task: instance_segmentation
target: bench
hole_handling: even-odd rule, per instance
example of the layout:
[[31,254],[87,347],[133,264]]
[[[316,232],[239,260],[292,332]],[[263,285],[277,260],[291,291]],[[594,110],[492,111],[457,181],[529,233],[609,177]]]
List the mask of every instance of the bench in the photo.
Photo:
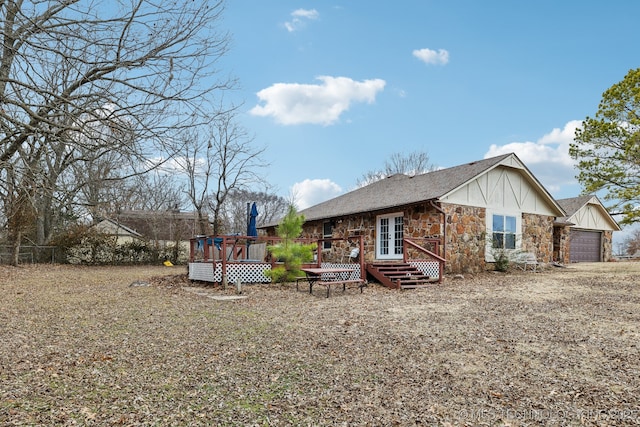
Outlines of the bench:
[[309,284],[309,293],[313,293],[313,286],[316,285],[327,286],[327,299],[330,295],[331,285],[343,285],[343,291],[346,291],[347,284],[357,284],[362,294],[363,289],[366,285],[366,281],[362,279],[336,280],[309,280],[309,278],[300,276],[296,278],[296,290],[299,290],[299,280],[306,280]]
[[527,270],[528,266],[531,266],[531,270],[536,273],[537,267],[540,263],[539,263],[535,254],[530,252],[524,252],[518,254],[515,260],[516,266],[525,271]]

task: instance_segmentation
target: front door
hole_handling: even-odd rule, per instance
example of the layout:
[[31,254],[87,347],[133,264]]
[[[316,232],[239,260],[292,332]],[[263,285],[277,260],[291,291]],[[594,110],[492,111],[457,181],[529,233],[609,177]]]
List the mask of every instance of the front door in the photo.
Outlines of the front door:
[[377,226],[376,259],[402,259],[403,255],[403,213],[393,213],[395,214],[382,215],[377,217]]

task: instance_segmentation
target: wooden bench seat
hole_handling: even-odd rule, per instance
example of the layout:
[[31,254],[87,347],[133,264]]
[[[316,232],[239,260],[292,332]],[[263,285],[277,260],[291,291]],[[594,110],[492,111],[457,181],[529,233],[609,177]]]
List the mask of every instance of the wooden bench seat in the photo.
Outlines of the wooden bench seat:
[[299,281],[303,280],[309,282],[309,293],[312,293],[313,286],[316,285],[327,286],[327,297],[329,297],[332,284],[333,285],[343,285],[343,291],[346,291],[347,284],[358,284],[361,294],[363,291],[363,289],[366,285],[366,281],[362,279],[336,280],[310,280],[306,277],[301,276],[296,278],[296,290],[299,290]]
[[365,285],[365,281],[361,279],[350,279],[352,280],[347,280],[325,281],[321,280],[314,283],[310,283],[310,293],[312,293],[312,286],[315,284],[325,286],[327,287],[327,299],[330,294],[331,285],[338,285],[342,284],[343,288],[343,291],[346,291],[346,284],[358,284],[361,293],[363,292],[363,288]]

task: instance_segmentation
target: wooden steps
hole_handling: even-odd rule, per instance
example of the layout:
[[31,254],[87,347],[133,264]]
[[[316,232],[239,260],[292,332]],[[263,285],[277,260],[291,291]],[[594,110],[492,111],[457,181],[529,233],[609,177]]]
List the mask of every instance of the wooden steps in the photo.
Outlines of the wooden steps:
[[410,289],[426,287],[435,282],[438,282],[439,278],[432,278],[425,275],[415,267],[407,263],[399,262],[379,262],[375,263],[368,263],[366,266],[367,273],[383,285],[393,289]]

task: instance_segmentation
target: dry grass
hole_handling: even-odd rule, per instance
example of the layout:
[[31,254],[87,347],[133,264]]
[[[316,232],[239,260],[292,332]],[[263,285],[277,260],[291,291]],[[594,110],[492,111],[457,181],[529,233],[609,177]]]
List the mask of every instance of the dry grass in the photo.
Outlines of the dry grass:
[[[245,286],[246,299],[230,302],[207,297],[232,292],[201,285],[195,289],[184,278],[182,268],[115,268],[58,266],[0,267],[0,425],[12,425],[506,425],[640,425],[640,263],[580,264],[536,273],[487,274],[453,281],[424,290],[398,292],[371,285],[361,294],[355,289],[324,298],[324,289],[296,292],[295,285]],[[151,279],[152,286],[129,286],[133,281]]]

